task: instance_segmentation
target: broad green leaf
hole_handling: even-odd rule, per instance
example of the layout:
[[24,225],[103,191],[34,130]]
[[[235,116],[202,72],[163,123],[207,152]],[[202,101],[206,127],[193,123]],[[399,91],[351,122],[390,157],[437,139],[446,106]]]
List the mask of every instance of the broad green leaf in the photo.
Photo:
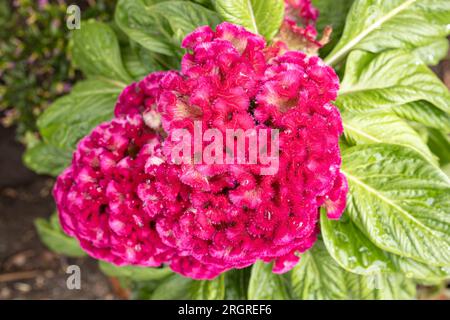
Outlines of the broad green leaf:
[[113,115],[113,110],[118,96],[123,88],[116,83],[105,79],[93,79],[80,82],[75,86],[70,94],[55,101],[38,119],[37,124],[40,132],[45,141],[57,147],[67,150],[72,151],[80,139],[88,134],[95,126],[104,121],[111,119]]
[[121,278],[126,278],[135,281],[141,281],[160,280],[169,276],[174,273],[168,268],[145,267],[129,266],[116,266],[112,264],[103,261],[99,261],[99,265],[101,270],[106,274],[110,276]]
[[189,33],[200,26],[207,25],[214,26],[220,22],[218,15],[214,12],[198,4],[185,1],[168,1],[120,0],[116,8],[115,19],[117,24],[131,39],[150,51],[169,56],[180,56],[183,52],[180,47],[182,39]]
[[215,0],[214,4],[217,11],[226,21],[243,26],[248,30],[254,33],[264,36],[267,40],[271,40],[278,32],[282,22],[284,14],[284,4],[283,0]]
[[414,285],[410,280],[404,279],[401,275],[393,274],[386,274],[378,273],[367,276],[363,276],[348,272],[339,266],[328,253],[321,240],[316,242],[313,248],[302,254],[299,264],[290,272],[292,284],[292,291],[295,299],[310,300],[332,300],[353,299],[357,300],[368,299],[410,299],[414,297],[415,291]]
[[413,121],[424,125],[428,127],[437,129],[446,132],[450,132],[450,114],[447,113],[436,107],[432,104],[428,102],[424,101],[416,101],[401,105],[395,106],[390,108],[390,110],[399,116],[404,119]]
[[35,172],[39,174],[47,174],[52,176],[56,176],[62,172],[70,163],[72,156],[71,152],[54,146],[43,142],[39,142],[39,143],[27,149],[23,156],[23,160],[26,166]]
[[[156,20],[146,11],[146,0],[119,0],[115,12],[115,22],[131,39],[149,50],[163,54],[169,55],[173,55],[170,45],[167,39],[163,38],[158,30]],[[151,5],[152,5],[151,1],[147,1]]]
[[337,261],[340,266],[348,271],[364,275],[368,275],[381,272],[386,273],[396,273],[400,272],[410,278],[433,281],[450,278],[450,267],[435,267],[410,259],[406,258],[384,251],[378,247],[364,235],[345,213],[339,221],[327,219],[325,214],[321,214],[321,233],[325,244],[330,255]]
[[125,67],[130,75],[131,75],[136,82],[142,79],[147,75],[152,72],[157,70],[154,68],[150,68],[141,61],[138,54],[130,47],[128,47],[123,50],[123,54],[122,54]]
[[175,44],[179,46],[184,37],[200,26],[209,25],[213,27],[220,23],[220,18],[216,12],[207,9],[197,4],[183,1],[172,1],[168,2],[162,2],[147,8],[147,11],[160,21],[161,16],[169,26],[173,34],[172,38],[175,40]]
[[163,55],[149,50],[141,46],[137,45],[136,50],[137,55],[139,56],[140,62],[144,65],[146,69],[150,69],[154,71],[163,70],[179,69],[180,61],[179,57]]
[[[66,235],[62,230],[59,223],[50,222],[42,218],[39,218],[34,221],[36,229],[41,240],[48,248],[57,253],[72,257],[79,257],[87,255],[81,248],[77,240]],[[50,219],[54,221],[54,216]]]
[[151,300],[184,300],[190,298],[189,291],[192,285],[194,280],[189,278],[183,277],[177,274],[173,274],[167,278],[160,283],[151,296]]
[[225,296],[225,274],[223,274],[212,280],[194,281],[191,286],[189,291],[190,293],[190,298],[196,300],[223,300]]
[[233,269],[226,272],[225,285],[225,300],[246,300],[247,298],[248,285],[251,271],[251,267],[243,269]]
[[449,135],[437,130],[433,129],[428,129],[428,144],[432,152],[439,158],[439,162],[442,167],[450,162],[450,139]]
[[419,101],[427,101],[446,113],[450,113],[450,93],[443,83],[417,58],[406,52],[398,50],[391,50],[379,54],[375,54],[359,51],[352,52],[348,59],[344,79],[342,80],[338,98],[336,102],[343,110],[365,111],[372,109],[387,109],[396,106]]
[[316,26],[319,32],[323,31],[326,26],[331,26],[333,31],[331,35],[331,41],[325,47],[320,50],[322,56],[330,52],[340,38],[342,34],[345,24],[346,17],[351,6],[354,0],[312,0],[312,5],[319,10],[320,14],[318,18]]
[[253,265],[249,282],[248,293],[248,300],[285,300],[290,298],[287,279],[282,275],[272,273],[272,264],[268,264],[258,261]]
[[427,65],[433,66],[439,63],[443,59],[447,56],[448,51],[449,47],[449,42],[447,38],[437,38],[427,46],[416,48],[418,49],[413,50],[414,55],[418,57]]
[[191,0],[191,1],[202,5],[203,6],[208,7],[212,7],[212,5],[211,1],[214,1],[212,0]]
[[378,144],[356,146],[342,151],[342,172],[346,175],[349,185],[347,212],[350,218],[367,237],[377,246],[387,251],[428,264],[436,266],[450,265],[450,240],[448,236],[450,229],[450,179],[441,171],[412,149],[397,145]]
[[403,145],[413,149],[432,162],[436,163],[436,159],[432,154],[427,146],[417,132],[413,129],[402,119],[395,115],[384,112],[369,112],[362,114],[354,114],[347,112],[342,113],[344,132],[346,139],[356,145],[360,144],[389,143]]
[[160,281],[131,281],[125,280],[128,278],[117,278],[122,283],[122,287],[130,288],[131,293],[130,300],[151,300],[152,295],[154,291],[159,285]]
[[322,243],[318,241],[313,248],[301,255],[300,262],[291,272],[292,290],[294,298],[304,300],[343,299],[347,298],[347,282],[345,276],[345,271],[338,266],[328,254]]
[[412,50],[422,47],[428,47],[439,38],[445,38],[450,32],[448,24],[450,20],[450,1],[444,0],[355,0],[347,18],[343,34],[339,42],[325,60],[329,65],[334,65],[342,60],[351,50],[358,49],[369,51],[375,53],[390,49],[401,49]]
[[356,276],[347,272],[346,276],[347,282],[350,289],[349,295],[349,299],[357,300],[410,300],[415,298],[416,294],[416,284],[410,279],[405,278],[402,274],[387,274],[381,273],[368,276]]
[[447,176],[450,177],[450,164],[447,164],[443,166],[442,169]]
[[113,80],[120,81],[126,84],[130,83],[132,79],[123,66],[118,40],[113,30],[107,25],[103,23],[92,21],[83,21],[82,27],[78,30],[74,31],[73,40],[73,58],[75,65],[81,69],[85,75],[89,76],[104,77]]

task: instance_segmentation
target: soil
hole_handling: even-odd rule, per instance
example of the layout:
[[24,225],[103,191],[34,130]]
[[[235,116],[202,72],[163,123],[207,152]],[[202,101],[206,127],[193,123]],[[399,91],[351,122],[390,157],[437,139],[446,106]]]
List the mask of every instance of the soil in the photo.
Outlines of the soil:
[[[54,182],[51,178],[34,174],[22,165],[21,156],[24,148],[15,139],[14,127],[7,129],[0,127],[0,272],[0,299],[114,299],[113,287],[109,279],[98,269],[96,261],[90,258],[69,258],[55,254],[46,248],[38,238],[33,222],[38,217],[48,218],[54,210],[54,205],[51,196],[51,189]],[[81,290],[69,290],[66,285],[67,278],[66,269],[68,265],[79,265],[81,272]]]

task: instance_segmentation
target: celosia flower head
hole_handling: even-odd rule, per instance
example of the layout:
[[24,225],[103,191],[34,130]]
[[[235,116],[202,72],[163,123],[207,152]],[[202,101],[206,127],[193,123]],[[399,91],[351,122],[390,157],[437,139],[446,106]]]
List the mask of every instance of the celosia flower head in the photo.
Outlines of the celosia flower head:
[[[289,270],[299,261],[297,254],[310,248],[315,242],[318,231],[319,210],[322,205],[327,208],[329,218],[338,219],[345,206],[347,183],[339,169],[341,161],[338,140],[343,130],[339,112],[333,104],[339,86],[336,74],[317,57],[309,57],[303,53],[267,47],[263,38],[235,25],[223,22],[214,31],[209,27],[200,27],[185,38],[182,45],[188,51],[182,60],[181,70],[154,73],[126,88],[120,96],[115,111],[116,119],[101,125],[79,143],[71,165],[58,179],[54,192],[64,230],[79,240],[83,248],[94,257],[121,265],[159,266],[166,263],[176,272],[195,279],[210,279],[231,268],[244,268],[260,260],[267,262],[274,261],[274,272],[281,273]],[[172,135],[181,128],[192,134],[196,123],[200,123],[202,132],[213,128],[224,134],[229,129],[279,130],[279,166],[274,174],[262,175],[260,164],[234,164],[177,163],[172,157],[177,142]],[[193,150],[188,156],[195,158]]]
[[285,0],[285,16],[280,31],[275,40],[281,42],[290,50],[302,51],[310,55],[317,55],[320,48],[327,44],[332,30],[330,26],[324,28],[322,36],[320,40],[316,39],[318,34],[315,25],[319,15],[319,11],[312,5],[311,0]]

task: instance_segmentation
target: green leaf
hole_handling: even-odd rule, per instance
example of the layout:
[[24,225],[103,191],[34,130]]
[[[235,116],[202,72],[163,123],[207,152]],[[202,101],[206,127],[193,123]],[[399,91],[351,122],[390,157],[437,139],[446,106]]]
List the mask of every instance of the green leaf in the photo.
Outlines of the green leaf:
[[214,12],[198,4],[185,1],[161,1],[127,0],[120,0],[116,8],[115,19],[117,24],[131,39],[150,51],[169,56],[180,56],[183,52],[180,47],[182,39],[189,33],[200,26],[207,25],[214,26],[220,22],[218,15]]
[[316,242],[313,248],[302,254],[299,264],[290,272],[293,294],[295,299],[310,300],[374,299],[410,299],[414,297],[415,291],[415,286],[410,280],[404,279],[401,275],[391,274],[384,274],[378,273],[367,276],[363,276],[348,272],[339,266],[328,253],[321,240]]
[[301,255],[300,262],[291,272],[292,290],[293,294],[296,299],[308,300],[312,299],[316,300],[331,299],[345,299],[347,296],[347,282],[345,276],[345,271],[338,266],[331,258],[321,243],[317,242],[313,248]]
[[191,1],[202,5],[203,6],[208,7],[212,7],[211,1],[214,1],[212,0],[191,0]]
[[118,96],[123,88],[116,83],[105,79],[92,79],[77,83],[70,94],[55,101],[39,118],[37,122],[38,127],[42,136],[46,142],[62,149],[72,151],[80,139],[85,136],[96,126],[100,123],[111,119],[113,115],[113,110]]
[[348,59],[344,78],[341,83],[341,87],[336,104],[345,110],[360,111],[387,109],[401,105],[421,101],[426,101],[446,113],[450,113],[450,93],[443,83],[417,58],[407,52],[396,50],[390,50],[377,55],[361,51],[355,51],[351,53]]
[[141,62],[145,67],[145,68],[150,69],[154,71],[163,70],[168,70],[175,69],[179,68],[180,60],[178,57],[168,56],[153,52],[139,45],[136,49],[138,55]]
[[331,26],[333,31],[331,35],[331,42],[326,45],[326,46],[319,51],[324,55],[330,52],[340,38],[342,34],[345,24],[346,17],[351,6],[354,0],[312,0],[312,5],[319,10],[320,14],[318,18],[316,26],[318,31],[323,31],[326,26]]
[[251,267],[243,269],[233,269],[226,272],[225,284],[226,288],[225,293],[225,300],[246,300],[247,298],[248,285],[251,271]]
[[438,156],[440,165],[444,166],[450,162],[450,139],[449,135],[437,130],[433,129],[428,129],[428,144],[432,152]]
[[183,277],[177,274],[173,274],[167,278],[156,288],[151,296],[151,300],[185,300],[190,298],[189,294],[191,286],[192,286],[193,280],[189,278]]
[[72,156],[71,152],[54,146],[43,142],[39,142],[39,143],[31,147],[26,150],[23,156],[23,160],[26,166],[35,172],[39,174],[47,174],[52,176],[56,176],[62,172],[70,163]]
[[450,265],[450,240],[448,236],[450,229],[450,179],[435,166],[431,164],[418,153],[410,149],[398,145],[378,144],[355,146],[343,151],[342,156],[343,163],[342,172],[346,175],[349,185],[349,192],[347,208],[348,215],[356,225],[375,245],[387,251],[428,264],[436,266]]
[[136,82],[142,79],[150,73],[156,70],[155,68],[150,68],[145,64],[141,61],[139,56],[133,48],[127,47],[123,50],[123,54],[122,54],[125,67],[128,72],[133,78]]
[[428,47],[439,38],[445,38],[450,32],[448,25],[450,18],[450,2],[445,0],[355,0],[348,15],[343,34],[339,42],[325,60],[329,65],[334,65],[343,59],[351,50],[358,49],[369,51],[375,53],[390,49],[403,49],[412,50],[422,47]]
[[41,240],[49,249],[60,254],[72,257],[79,257],[87,255],[81,248],[77,240],[66,235],[62,230],[59,223],[54,223],[56,216],[56,222],[57,220],[56,213],[51,217],[52,223],[42,218],[39,218],[34,221],[36,229]]
[[426,65],[430,65],[432,66],[437,65],[440,61],[446,57],[448,52],[449,46],[449,42],[447,38],[437,38],[428,45],[413,50],[414,55],[420,58]]
[[125,278],[136,281],[141,281],[160,280],[166,278],[174,273],[168,268],[145,267],[129,266],[124,266],[120,267],[103,261],[99,261],[99,265],[101,270],[106,274],[112,276],[120,278]]
[[328,219],[325,214],[321,214],[321,233],[325,244],[330,255],[337,261],[340,266],[348,271],[360,274],[367,275],[378,273],[396,273],[400,272],[410,278],[432,281],[438,281],[450,277],[450,267],[433,267],[417,261],[399,256],[382,250],[370,241],[364,234],[352,221],[346,213],[338,221]]
[[223,300],[225,296],[225,273],[212,280],[194,281],[190,288],[190,298],[196,300]]
[[253,265],[249,282],[248,293],[248,300],[281,300],[290,299],[287,279],[282,275],[274,274],[272,271],[272,264],[268,264],[258,261]]
[[400,117],[404,119],[413,121],[424,125],[428,127],[437,129],[446,132],[450,132],[450,115],[428,102],[424,101],[415,101],[402,105],[394,106],[389,109]]
[[354,114],[346,112],[342,114],[345,138],[349,141],[356,145],[361,144],[386,143],[397,144],[412,148],[430,161],[436,164],[436,160],[427,146],[417,132],[413,129],[402,119],[395,115],[384,112],[369,112],[362,114]]
[[401,274],[387,274],[381,273],[368,276],[356,276],[347,272],[346,277],[350,289],[349,296],[350,299],[390,300],[410,300],[415,298],[416,294],[416,284],[411,280],[406,278]]
[[170,45],[167,39],[163,38],[157,28],[157,24],[154,18],[146,10],[146,2],[150,5],[153,4],[152,1],[134,0],[119,0],[115,12],[115,21],[119,28],[127,34],[131,39],[147,49],[156,52],[167,55],[173,55]]
[[132,79],[123,66],[118,40],[113,30],[106,24],[93,21],[83,21],[83,27],[78,30],[74,31],[73,38],[73,59],[77,67],[81,69],[85,75],[90,76],[104,77],[113,80],[121,81],[125,84],[132,82]]
[[284,2],[281,0],[235,0],[231,1],[227,0],[216,0],[214,3],[217,11],[226,21],[243,26],[251,32],[262,35],[268,40],[270,40],[277,34],[282,22],[284,14]]
[[220,19],[216,12],[207,9],[198,4],[182,1],[172,1],[168,2],[162,2],[147,8],[147,12],[148,12],[160,20],[161,16],[170,27],[176,45],[179,46],[186,35],[190,33],[200,26],[208,25],[214,27],[220,23]]

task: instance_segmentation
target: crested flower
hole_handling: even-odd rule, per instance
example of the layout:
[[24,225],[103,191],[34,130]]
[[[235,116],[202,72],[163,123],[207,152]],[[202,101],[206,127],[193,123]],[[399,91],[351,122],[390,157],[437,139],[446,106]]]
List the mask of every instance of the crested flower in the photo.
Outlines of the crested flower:
[[285,0],[285,19],[295,22],[297,24],[305,26],[314,25],[319,16],[319,11],[312,5],[311,0]]
[[328,43],[332,29],[328,26],[324,28],[321,39],[317,40],[317,31],[315,25],[319,15],[319,11],[312,5],[311,0],[285,0],[285,17],[279,33],[275,39],[275,42],[282,42],[291,50],[302,51],[312,56],[318,54],[319,49]]
[[[166,263],[176,272],[195,279],[211,279],[228,269],[248,267],[258,260],[273,263],[273,272],[282,273],[293,268],[299,259],[298,254],[312,247],[317,237],[320,206],[327,210],[329,218],[338,219],[343,211],[348,187],[345,178],[340,172],[341,161],[338,140],[343,130],[339,112],[333,104],[339,85],[337,75],[317,57],[308,57],[305,53],[289,51],[281,44],[277,47],[267,47],[263,38],[235,25],[222,22],[215,31],[208,27],[200,27],[184,39],[183,46],[188,51],[182,60],[181,70],[154,73],[126,88],[120,96],[115,109],[116,119],[97,128],[79,144],[71,165],[58,179],[54,192],[62,224],[66,233],[77,238],[85,250],[94,257],[122,265],[158,266]],[[259,149],[271,154],[276,149],[277,167],[269,174],[262,174],[267,165],[261,152],[251,163],[249,154],[239,155],[236,145],[226,146],[226,134],[231,129],[254,133],[244,137],[247,146],[254,137]],[[205,162],[204,155],[212,140],[205,138],[209,130],[216,131],[214,155],[229,155],[231,162]],[[173,157],[180,144],[180,137],[186,145],[181,162]],[[274,138],[261,133],[277,131],[278,145],[272,144]],[[200,154],[196,147],[196,135],[200,134]],[[183,129],[181,136],[175,137]]]

